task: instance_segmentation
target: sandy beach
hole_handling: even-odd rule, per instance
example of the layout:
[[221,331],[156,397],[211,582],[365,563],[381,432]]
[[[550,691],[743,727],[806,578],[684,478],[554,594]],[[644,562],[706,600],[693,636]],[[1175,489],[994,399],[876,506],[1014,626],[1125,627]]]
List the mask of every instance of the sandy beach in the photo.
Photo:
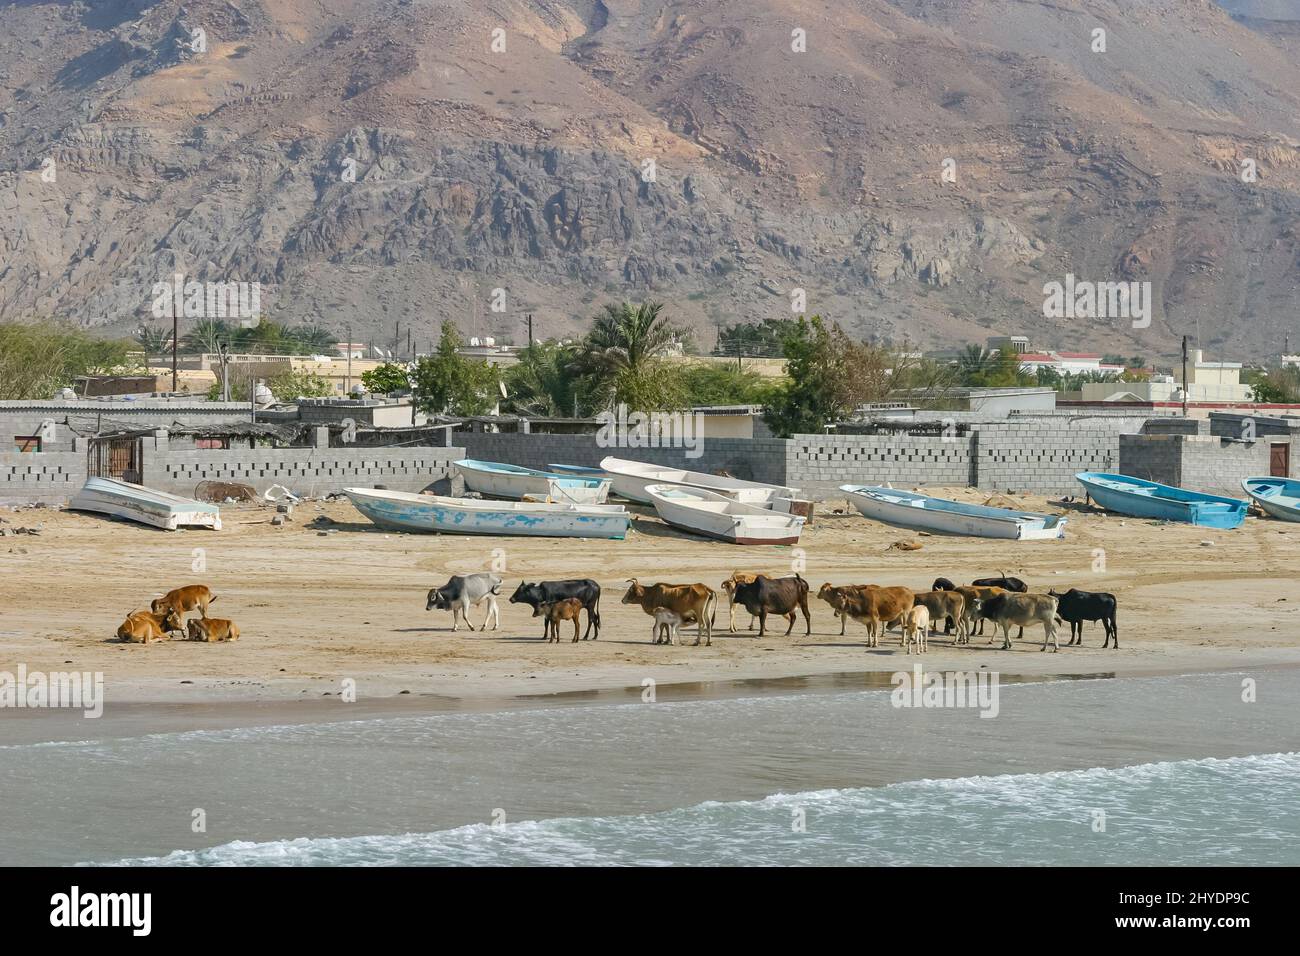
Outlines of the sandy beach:
[[[1118,595],[1121,650],[1101,650],[1102,628],[1088,625],[1083,645],[1042,654],[1042,630],[1030,631],[1007,652],[977,636],[968,648],[937,636],[925,658],[928,669],[989,668],[1016,674],[1155,674],[1300,663],[1300,602],[1285,585],[1300,572],[1300,527],[1253,517],[1239,530],[1221,531],[1073,511],[1064,541],[1022,543],[920,535],[868,521],[834,499],[820,504],[800,549],[728,546],[678,533],[641,508],[627,541],[607,541],[405,535],[376,529],[344,500],[302,503],[281,528],[269,524],[273,509],[249,505],[224,508],[225,530],[168,532],[50,508],[0,512],[4,528],[39,527],[39,534],[0,537],[0,659],[35,670],[103,671],[108,704],[303,701],[337,694],[345,677],[356,681],[358,704],[385,698],[501,699],[640,686],[647,677],[663,685],[899,670],[910,664],[893,635],[868,651],[862,626],[850,621],[845,637],[827,605],[812,599],[812,635],[805,636],[802,618],[788,638],[779,619],[760,640],[739,611],[737,634],[728,634],[723,603],[711,646],[665,646],[650,644],[650,617],[620,602],[627,580],[718,583],[734,569],[787,573],[800,557],[814,593],[822,581],[928,587],[937,575],[963,582],[1003,570],[1026,580],[1035,591],[1074,586]],[[503,602],[500,630],[452,633],[449,613],[424,611],[425,592],[454,573],[492,568],[504,562],[505,596],[521,581],[594,576],[605,590],[601,640],[545,645],[527,607]],[[123,617],[173,586],[209,583],[219,596],[210,613],[238,621],[244,636],[236,643],[210,645],[185,641],[123,646],[112,638]],[[1053,510],[1044,498],[1016,497],[1026,509]],[[977,502],[981,492],[954,489],[945,493]],[[921,542],[918,551],[890,549],[897,540]]]

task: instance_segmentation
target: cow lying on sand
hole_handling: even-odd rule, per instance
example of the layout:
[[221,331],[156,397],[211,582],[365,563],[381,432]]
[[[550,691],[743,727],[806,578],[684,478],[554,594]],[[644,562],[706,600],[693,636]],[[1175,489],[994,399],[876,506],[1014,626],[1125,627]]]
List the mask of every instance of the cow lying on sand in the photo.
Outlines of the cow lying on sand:
[[711,646],[711,629],[716,608],[717,596],[713,589],[702,583],[679,585],[658,583],[650,585],[642,585],[633,577],[629,582],[629,588],[621,600],[622,604],[637,604],[649,615],[654,616],[656,609],[665,608],[680,615],[684,623],[697,622],[697,634],[695,645],[699,645],[702,635],[707,646]]
[[116,632],[117,639],[124,642],[147,644],[154,640],[169,640],[171,631],[183,631],[184,627],[177,613],[170,608],[164,612],[142,611],[131,612]]
[[575,643],[579,641],[579,622],[584,605],[580,598],[568,597],[538,605],[534,610],[534,617],[540,616],[544,617],[544,638],[550,642],[559,642],[559,625],[561,621],[572,621],[574,632],[572,640]]
[[465,623],[474,631],[468,615],[469,609],[487,601],[488,607],[480,631],[486,630],[488,620],[493,619],[493,631],[499,626],[499,609],[496,601],[502,582],[500,575],[488,571],[473,574],[452,576],[446,585],[428,591],[426,610],[451,610],[453,614],[453,633],[457,630],[460,617],[464,617]]
[[[509,599],[510,603],[524,603],[532,607],[535,613],[540,605],[572,597],[578,599],[587,612],[587,627],[581,639],[598,639],[601,625],[599,606],[601,591],[600,585],[592,579],[569,579],[557,581],[544,581],[535,583],[521,582]],[[544,626],[543,639],[547,636]]]
[[807,601],[809,588],[807,582],[797,574],[791,577],[773,579],[760,574],[752,582],[735,584],[734,603],[740,604],[752,615],[758,615],[760,623],[759,638],[765,636],[766,617],[770,614],[777,614],[786,617],[789,623],[785,636],[790,635],[796,620],[796,608],[801,610],[806,624],[806,636],[811,634],[810,614]]
[[193,619],[188,622],[188,640],[214,642],[233,641],[238,640],[240,633],[238,626],[232,621],[227,619],[205,618],[207,619]]
[[1045,651],[1050,639],[1054,651],[1059,649],[1056,637],[1057,598],[1053,596],[1042,594],[1024,594],[1003,592],[981,602],[979,614],[1002,629],[1004,642],[1001,649],[1011,649],[1009,630],[1012,625],[1023,627],[1041,623],[1044,628],[1044,642],[1041,650]]

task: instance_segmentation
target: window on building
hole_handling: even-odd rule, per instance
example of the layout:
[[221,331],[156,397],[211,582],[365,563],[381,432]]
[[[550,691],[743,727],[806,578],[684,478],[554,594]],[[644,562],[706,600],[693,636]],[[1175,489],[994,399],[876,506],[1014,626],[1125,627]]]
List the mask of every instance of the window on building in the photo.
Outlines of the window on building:
[[194,446],[198,449],[230,449],[230,443],[229,437],[219,437],[215,438],[197,438]]
[[41,452],[41,436],[14,436],[14,450],[18,452]]

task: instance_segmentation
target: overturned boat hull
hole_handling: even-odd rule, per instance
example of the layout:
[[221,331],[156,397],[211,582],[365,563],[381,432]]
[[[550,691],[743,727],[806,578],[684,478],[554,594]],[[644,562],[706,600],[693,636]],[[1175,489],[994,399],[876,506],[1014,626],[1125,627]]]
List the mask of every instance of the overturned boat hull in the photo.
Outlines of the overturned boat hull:
[[90,477],[82,490],[69,501],[69,509],[104,514],[168,530],[175,530],[182,526],[208,527],[217,530],[221,529],[220,511],[218,505],[201,502],[138,485],[110,478]]

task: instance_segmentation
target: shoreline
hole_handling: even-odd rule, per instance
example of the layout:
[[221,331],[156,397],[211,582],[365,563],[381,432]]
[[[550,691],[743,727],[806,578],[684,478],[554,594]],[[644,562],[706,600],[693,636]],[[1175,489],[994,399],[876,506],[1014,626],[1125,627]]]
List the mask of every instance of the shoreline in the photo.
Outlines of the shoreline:
[[[0,748],[163,734],[263,727],[312,725],[460,713],[490,714],[579,705],[613,705],[641,702],[644,689],[639,683],[576,688],[564,687],[557,686],[521,694],[504,693],[498,685],[475,684],[470,694],[416,693],[360,698],[354,703],[313,698],[267,696],[234,700],[215,691],[197,699],[183,700],[139,697],[115,703],[106,700],[103,716],[89,720],[76,708],[7,710]],[[928,673],[971,669],[938,665],[915,656],[898,668],[680,680],[655,684],[655,702],[707,701],[893,690],[893,675],[920,662]],[[1291,659],[1243,661],[1239,663],[1202,661],[1192,665],[1119,667],[1111,670],[1040,670],[1029,668],[1013,672],[995,671],[1002,686],[1100,680],[1117,681],[1223,673],[1268,672],[1300,668],[1299,653]]]

